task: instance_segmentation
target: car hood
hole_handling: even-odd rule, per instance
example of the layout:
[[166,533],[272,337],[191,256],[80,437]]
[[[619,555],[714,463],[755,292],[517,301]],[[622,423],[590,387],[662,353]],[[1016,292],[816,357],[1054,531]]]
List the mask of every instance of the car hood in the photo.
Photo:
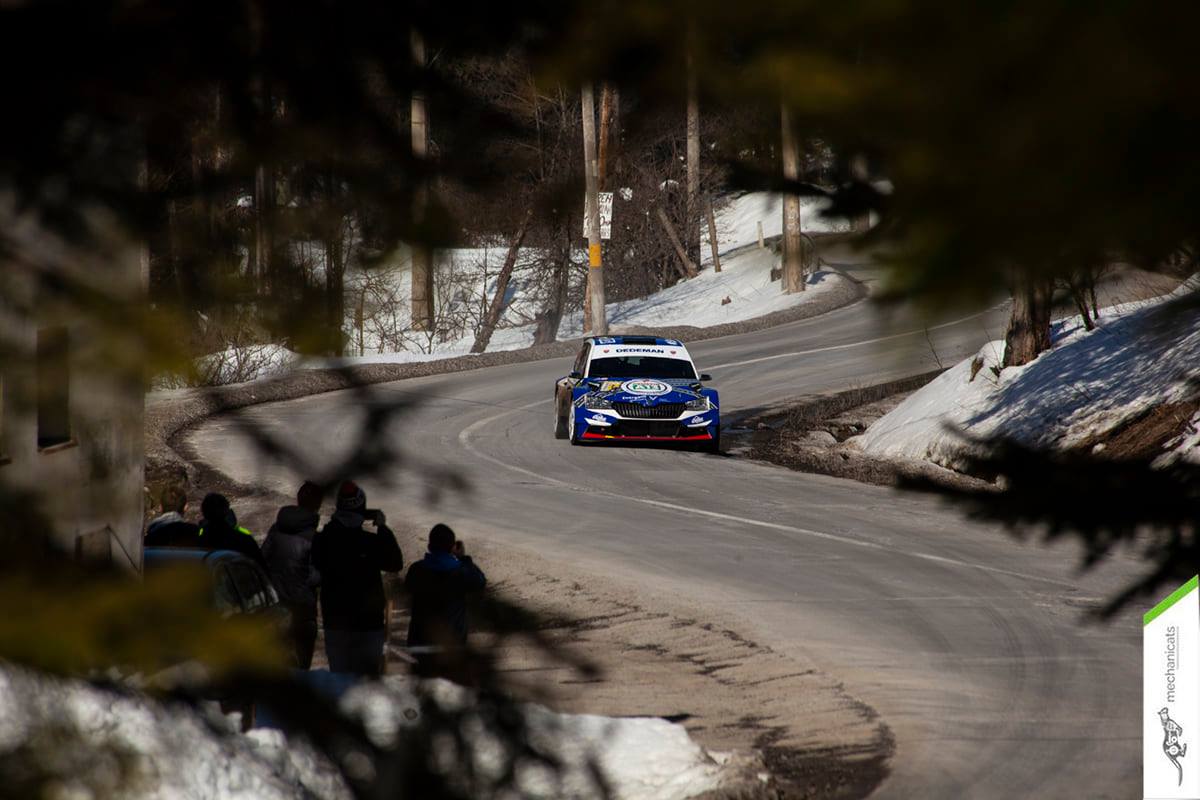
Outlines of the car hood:
[[612,402],[633,403],[650,406],[666,403],[683,403],[701,397],[697,384],[688,385],[681,382],[649,378],[642,379],[600,379],[589,382],[596,387],[590,392]]

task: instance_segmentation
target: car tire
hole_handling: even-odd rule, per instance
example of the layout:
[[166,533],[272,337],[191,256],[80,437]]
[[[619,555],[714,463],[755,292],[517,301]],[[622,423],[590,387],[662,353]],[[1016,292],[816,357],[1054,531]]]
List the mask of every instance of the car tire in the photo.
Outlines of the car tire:
[[569,434],[568,429],[568,423],[566,414],[558,413],[556,403],[556,411],[554,433],[556,439],[567,439]]
[[704,452],[715,455],[719,455],[721,451],[720,448],[721,439],[720,434],[720,428],[718,424],[715,437],[708,442],[704,443],[702,447]]
[[572,445],[579,445],[580,442],[577,436],[575,421],[575,411],[574,407],[571,407],[568,412],[568,419],[567,423],[568,429],[567,437]]

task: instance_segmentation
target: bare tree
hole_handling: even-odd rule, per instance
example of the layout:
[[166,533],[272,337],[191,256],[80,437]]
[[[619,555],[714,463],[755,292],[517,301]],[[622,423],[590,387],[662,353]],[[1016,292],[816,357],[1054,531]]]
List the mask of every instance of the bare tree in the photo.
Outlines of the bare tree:
[[497,277],[495,292],[484,316],[470,352],[477,353],[484,352],[505,309],[507,291],[513,270],[516,263],[519,251],[527,233],[532,215],[532,209],[526,213],[517,232],[511,241],[501,270]]

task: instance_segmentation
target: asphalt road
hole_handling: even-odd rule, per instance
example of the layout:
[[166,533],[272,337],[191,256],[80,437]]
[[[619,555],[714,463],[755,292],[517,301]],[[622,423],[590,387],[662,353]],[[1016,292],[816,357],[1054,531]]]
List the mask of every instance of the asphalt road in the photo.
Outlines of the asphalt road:
[[[897,739],[891,774],[874,796],[893,798],[1125,798],[1140,796],[1140,621],[1133,613],[1106,627],[1080,624],[1081,614],[1138,568],[1122,558],[1080,577],[1074,549],[1018,542],[998,529],[967,522],[935,499],[724,457],[661,449],[571,446],[552,437],[552,383],[570,369],[568,358],[392,383],[379,388],[380,397],[417,401],[418,407],[380,436],[399,443],[416,459],[460,473],[471,491],[436,499],[407,472],[395,474],[395,486],[373,489],[371,504],[450,522],[464,536],[529,546],[600,572],[641,581],[675,598],[720,606],[740,617],[762,643],[812,659],[880,714]],[[726,415],[808,393],[872,384],[953,363],[1002,333],[1003,315],[995,310],[926,326],[899,312],[886,319],[866,302],[830,314],[755,333],[697,343],[691,348],[700,370],[712,373]],[[364,412],[357,397],[340,392],[258,407],[245,415],[326,463],[349,445]],[[227,421],[216,420],[194,433],[193,442],[215,466],[243,481],[261,481],[290,492],[295,479],[286,469],[262,463]]]

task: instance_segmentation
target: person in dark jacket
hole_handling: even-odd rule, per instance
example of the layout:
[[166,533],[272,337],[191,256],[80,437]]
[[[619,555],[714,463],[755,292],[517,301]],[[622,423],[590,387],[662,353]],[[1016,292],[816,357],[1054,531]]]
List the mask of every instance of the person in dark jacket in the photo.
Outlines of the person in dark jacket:
[[[381,511],[367,513],[365,492],[352,481],[345,481],[338,490],[335,512],[330,520],[313,538],[312,561],[321,576],[320,604],[325,638],[325,649],[331,671],[378,677],[382,673],[385,639],[384,612],[386,601],[381,572],[398,572],[404,567],[400,548]],[[374,532],[364,530],[363,525],[368,519],[373,522]]]
[[242,553],[266,568],[266,563],[256,541],[248,530],[240,526],[227,498],[217,493],[209,493],[203,500],[201,506],[202,519],[200,523],[198,537],[198,547],[209,550],[230,550]]
[[298,491],[296,504],[280,508],[262,546],[262,551],[271,580],[291,617],[289,637],[293,646],[296,664],[301,669],[310,669],[317,631],[317,589],[320,584],[320,576],[312,564],[311,553],[312,543],[318,527],[322,495],[322,488],[313,482],[305,482]]
[[161,514],[149,523],[144,539],[144,547],[198,547],[198,526],[185,520],[183,516],[187,503],[187,495],[181,487],[174,485],[169,485],[162,490],[160,497],[160,508]]
[[[411,617],[407,642],[410,648],[436,647],[451,650],[465,647],[468,634],[466,595],[485,589],[486,577],[465,552],[465,545],[456,538],[454,531],[444,524],[437,524],[430,532],[427,552],[423,559],[410,567],[405,580],[405,587],[411,597]],[[418,654],[418,661],[435,661]]]

